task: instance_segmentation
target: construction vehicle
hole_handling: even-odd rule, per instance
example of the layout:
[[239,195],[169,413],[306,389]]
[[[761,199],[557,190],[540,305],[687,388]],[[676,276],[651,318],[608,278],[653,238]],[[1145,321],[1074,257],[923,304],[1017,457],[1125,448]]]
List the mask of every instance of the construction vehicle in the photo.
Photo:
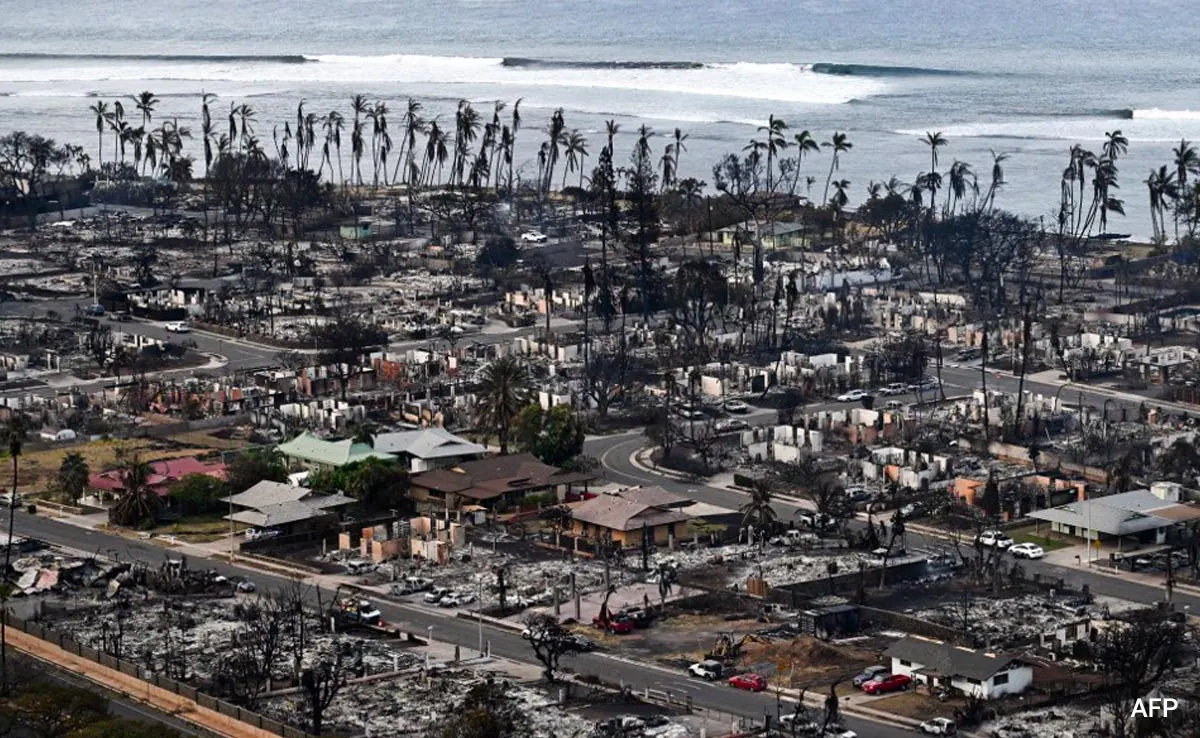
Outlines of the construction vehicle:
[[763,643],[769,643],[768,639],[753,633],[746,634],[737,640],[732,632],[721,632],[717,637],[710,653],[706,654],[705,659],[728,661],[737,658],[743,646],[748,642]]

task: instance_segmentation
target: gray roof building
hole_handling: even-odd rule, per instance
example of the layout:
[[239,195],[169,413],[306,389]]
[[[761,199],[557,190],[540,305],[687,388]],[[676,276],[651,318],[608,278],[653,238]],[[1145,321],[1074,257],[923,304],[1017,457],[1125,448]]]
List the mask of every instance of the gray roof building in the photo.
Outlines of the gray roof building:
[[884,657],[898,659],[921,665],[921,672],[948,677],[960,677],[983,681],[1008,668],[1017,658],[1009,654],[980,652],[937,641],[920,638],[908,637],[894,643],[884,651]]
[[1110,536],[1125,536],[1168,527],[1180,522],[1200,519],[1200,507],[1166,500],[1148,490],[1144,489],[1072,503],[1030,513],[1029,517],[1050,522],[1058,526],[1067,526],[1082,531],[1090,530]]
[[240,509],[224,517],[228,520],[259,528],[268,527],[272,528],[316,519],[335,514],[335,509],[353,503],[354,499],[340,494],[326,495],[316,493],[309,489],[267,480],[263,480],[242,493],[225,498],[224,502]]
[[462,461],[482,457],[486,452],[486,448],[455,435],[439,427],[433,427],[418,430],[384,433],[374,436],[374,451],[390,454],[408,460],[412,472],[424,471],[442,465],[446,462]]

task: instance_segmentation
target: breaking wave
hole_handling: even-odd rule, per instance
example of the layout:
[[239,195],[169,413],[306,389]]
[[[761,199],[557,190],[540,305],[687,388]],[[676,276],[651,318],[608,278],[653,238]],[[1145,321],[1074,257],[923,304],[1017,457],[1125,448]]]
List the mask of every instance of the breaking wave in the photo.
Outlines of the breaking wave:
[[[211,86],[219,82],[285,85],[290,88],[312,83],[324,85],[386,85],[399,87],[405,94],[459,94],[463,97],[533,95],[542,89],[607,90],[834,106],[885,92],[883,80],[815,73],[810,65],[786,63],[598,62],[560,62],[541,59],[410,55],[207,56],[132,55],[16,55],[0,56],[0,82],[24,84],[78,83],[86,89],[123,83],[151,85],[158,81],[189,82]],[[674,106],[659,101],[665,117]],[[55,64],[30,63],[54,58]]]
[[302,64],[311,60],[303,55],[205,55],[171,54],[67,54],[41,53],[0,53],[0,60],[95,61],[211,63],[223,63],[234,62],[251,63]]
[[840,76],[885,77],[955,76],[973,76],[977,73],[968,71],[904,66],[874,65],[846,63],[831,63],[821,62],[810,65],[813,72],[821,74]]

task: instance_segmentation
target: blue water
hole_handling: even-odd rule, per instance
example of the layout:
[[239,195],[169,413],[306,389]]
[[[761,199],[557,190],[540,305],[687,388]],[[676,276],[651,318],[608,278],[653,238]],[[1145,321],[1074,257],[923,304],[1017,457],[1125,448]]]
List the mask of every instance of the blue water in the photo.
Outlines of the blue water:
[[[201,90],[219,94],[219,106],[245,100],[258,111],[258,135],[269,142],[272,126],[291,119],[301,97],[318,114],[336,107],[349,116],[349,97],[357,92],[388,101],[395,126],[405,97],[419,97],[430,115],[451,116],[458,99],[472,100],[490,117],[491,101],[524,98],[518,162],[529,173],[543,123],[555,107],[564,107],[567,124],[592,136],[594,156],[607,118],[622,124],[621,145],[630,146],[632,130],[644,123],[665,134],[680,126],[689,136],[681,173],[711,180],[711,167],[725,151],[740,149],[770,113],[825,140],[833,130],[847,131],[855,148],[843,157],[840,176],[851,180],[856,202],[870,180],[897,176],[907,182],[929,167],[928,150],[916,139],[926,130],[942,131],[951,143],[939,154],[943,171],[955,158],[971,162],[981,175],[990,171],[991,150],[1010,154],[1000,204],[1032,217],[1052,215],[1067,151],[1073,142],[1098,149],[1105,132],[1120,128],[1132,142],[1119,170],[1129,216],[1113,220],[1109,229],[1145,235],[1150,231],[1143,181],[1151,168],[1170,161],[1170,148],[1182,137],[1200,140],[1200,55],[1193,53],[1193,5],[1177,0],[1146,0],[1133,6],[1054,0],[962,0],[944,5],[891,0],[692,2],[673,0],[411,2],[407,0],[207,0],[124,5],[92,0],[7,0],[0,21],[0,129],[25,128],[96,148],[89,97],[117,97],[149,89],[162,98],[158,113],[197,127]],[[829,161],[818,154],[804,172],[822,178]],[[661,66],[610,62],[695,62]]]

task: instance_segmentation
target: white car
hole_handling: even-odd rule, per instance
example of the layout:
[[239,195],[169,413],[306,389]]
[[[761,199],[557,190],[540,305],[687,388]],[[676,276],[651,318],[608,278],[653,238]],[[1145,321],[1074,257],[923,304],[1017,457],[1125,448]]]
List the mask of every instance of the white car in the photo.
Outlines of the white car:
[[723,673],[723,666],[720,662],[713,660],[707,660],[692,664],[688,669],[689,675],[711,681],[722,678]]
[[860,401],[871,395],[867,390],[857,389],[838,395],[836,399],[839,402],[851,402]]
[[547,238],[545,235],[537,231],[528,231],[521,234],[520,241],[527,243],[542,243],[546,242]]
[[902,383],[893,383],[884,387],[879,390],[880,394],[887,396],[894,396],[904,394],[907,392],[907,386]]
[[728,412],[737,413],[745,413],[749,411],[749,407],[745,402],[738,400],[729,400],[724,403],[724,407]]
[[1020,543],[1009,547],[1008,550],[1011,555],[1016,558],[1040,559],[1045,556],[1045,552],[1043,548],[1033,543]]
[[1013,545],[1014,541],[1002,531],[996,530],[988,530],[981,533],[977,540],[981,545],[996,548],[1002,550],[1007,549]]
[[427,593],[423,598],[426,603],[432,604],[436,604],[445,598],[451,596],[451,592],[449,588],[445,587],[436,587]]
[[939,717],[922,722],[919,727],[920,731],[928,735],[935,735],[946,736],[956,734],[957,728],[956,723],[952,720],[943,717]]
[[831,727],[826,729],[823,735],[823,738],[858,738],[857,733],[851,730],[839,727]]
[[186,322],[180,321],[173,322],[170,322],[165,325],[166,332],[179,333],[185,333],[190,332],[190,327]]

